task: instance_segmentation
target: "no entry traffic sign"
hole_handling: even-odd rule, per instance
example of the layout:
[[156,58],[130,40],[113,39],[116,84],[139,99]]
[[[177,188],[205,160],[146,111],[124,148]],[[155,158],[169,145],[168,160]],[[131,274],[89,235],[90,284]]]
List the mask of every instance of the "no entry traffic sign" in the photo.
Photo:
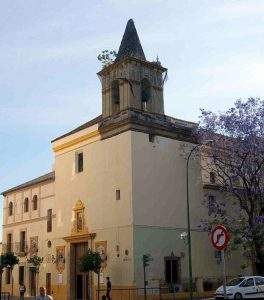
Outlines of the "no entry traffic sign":
[[222,225],[217,225],[212,231],[211,236],[211,240],[213,247],[219,251],[221,251],[225,249],[226,248],[229,241],[229,234],[226,228]]

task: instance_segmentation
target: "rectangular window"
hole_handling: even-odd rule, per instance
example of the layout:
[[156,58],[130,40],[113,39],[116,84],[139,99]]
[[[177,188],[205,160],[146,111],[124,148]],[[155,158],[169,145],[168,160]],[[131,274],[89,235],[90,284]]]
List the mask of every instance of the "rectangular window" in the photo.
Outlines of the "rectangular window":
[[21,231],[20,234],[20,252],[25,253],[26,243],[26,233],[25,231]]
[[165,279],[166,283],[171,284],[173,284],[178,283],[179,279],[179,259],[172,258],[166,257],[165,260]]
[[7,234],[7,250],[6,248],[7,252],[11,252],[12,250],[12,234],[10,233],[11,234]]
[[10,268],[6,268],[6,279],[5,277],[6,281],[6,284],[10,284],[11,282],[11,269]]
[[149,142],[154,143],[155,141],[155,135],[151,133],[149,133]]
[[48,209],[47,212],[47,232],[52,232],[52,209]]
[[76,155],[76,172],[78,173],[83,171],[83,152],[78,152]]
[[121,198],[121,193],[119,189],[117,190],[116,191],[116,200],[120,200]]
[[19,284],[24,284],[24,266],[19,266]]

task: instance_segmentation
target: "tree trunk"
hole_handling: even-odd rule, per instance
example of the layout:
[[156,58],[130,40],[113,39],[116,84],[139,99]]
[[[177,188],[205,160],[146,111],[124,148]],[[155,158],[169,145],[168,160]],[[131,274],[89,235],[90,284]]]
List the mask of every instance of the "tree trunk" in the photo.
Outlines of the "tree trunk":
[[259,275],[263,276],[264,274],[264,257],[262,253],[262,251],[258,251],[256,257],[257,255],[256,268],[256,274]]
[[252,263],[253,275],[259,275],[263,276],[264,274],[264,255],[262,249],[262,245],[259,245],[258,241],[255,241],[255,257],[253,257]]
[[2,278],[3,270],[1,270],[0,273],[0,298],[1,300],[2,288]]
[[36,289],[35,298],[37,298],[38,291],[38,287],[39,275],[38,277],[39,272],[37,270],[35,276],[36,277],[35,281],[36,279]]
[[98,286],[97,287],[98,291],[97,296],[97,300],[99,300],[100,286],[100,271],[98,271],[97,277],[98,275],[97,280],[98,281],[97,284]]
[[11,268],[11,295],[13,298],[13,288],[14,284],[12,283],[14,283],[13,278],[13,268]]
[[257,271],[256,262],[254,259],[251,259],[252,271],[252,275],[257,275]]

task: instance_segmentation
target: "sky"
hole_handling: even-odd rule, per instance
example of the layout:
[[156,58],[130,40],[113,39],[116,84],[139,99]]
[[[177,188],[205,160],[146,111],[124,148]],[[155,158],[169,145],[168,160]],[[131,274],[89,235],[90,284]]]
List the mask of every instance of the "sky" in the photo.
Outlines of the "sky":
[[0,0],[0,6],[0,192],[52,170],[53,158],[50,141],[96,116],[101,114],[101,90],[100,81],[96,74],[102,67],[96,56],[104,49],[118,50],[127,20],[133,18],[147,59],[152,62],[158,56],[163,66],[168,67],[168,79],[164,87],[165,111],[167,115],[191,121],[197,121],[200,114],[200,108],[221,112],[231,106],[237,98],[264,97],[264,0],[206,0],[99,0],[95,1],[79,0],[74,1],[64,0]]

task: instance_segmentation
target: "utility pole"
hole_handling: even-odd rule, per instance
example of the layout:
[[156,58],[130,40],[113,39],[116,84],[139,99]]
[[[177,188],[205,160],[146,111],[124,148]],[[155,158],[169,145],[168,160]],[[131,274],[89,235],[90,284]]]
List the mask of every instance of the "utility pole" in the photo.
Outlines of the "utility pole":
[[144,300],[147,300],[147,289],[146,287],[148,283],[146,279],[146,267],[149,266],[149,262],[152,261],[153,261],[153,259],[150,254],[144,254],[142,258],[143,265],[143,269],[144,283]]
[[187,234],[188,248],[188,252],[189,272],[189,296],[190,300],[193,300],[193,283],[192,264],[192,253],[191,234],[190,214],[189,191],[189,162],[192,155],[195,150],[204,145],[210,145],[212,142],[212,140],[207,140],[202,143],[203,144],[198,144],[191,149],[187,158],[186,165],[186,198],[187,218],[187,228],[188,236]]

